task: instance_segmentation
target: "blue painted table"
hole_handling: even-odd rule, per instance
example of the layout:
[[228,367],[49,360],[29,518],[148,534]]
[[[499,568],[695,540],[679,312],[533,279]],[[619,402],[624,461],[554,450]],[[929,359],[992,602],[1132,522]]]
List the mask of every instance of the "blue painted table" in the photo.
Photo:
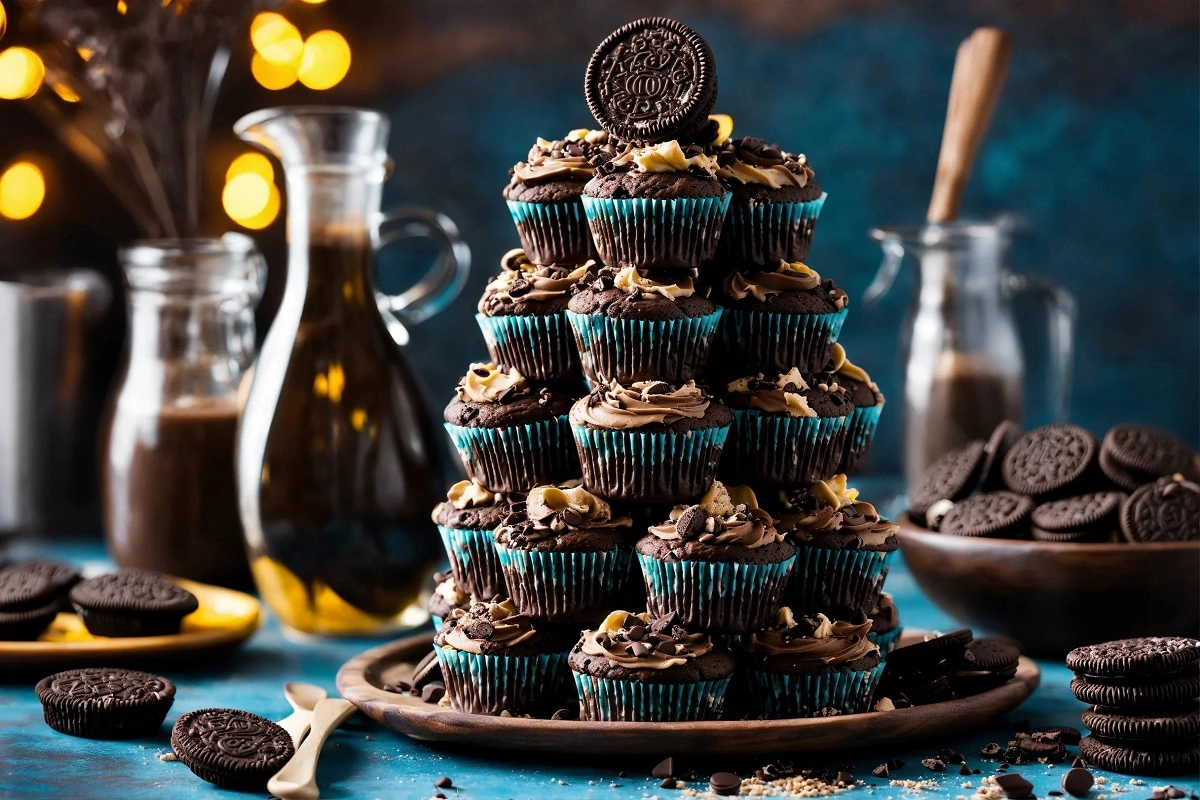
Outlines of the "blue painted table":
[[[31,683],[0,684],[0,798],[200,798],[237,797],[197,779],[180,763],[160,760],[169,750],[169,726],[185,711],[212,706],[232,706],[279,720],[291,712],[280,688],[285,680],[306,680],[333,690],[335,672],[346,660],[378,642],[363,640],[288,640],[270,617],[258,634],[227,662],[190,671],[165,671],[178,684],[177,698],[158,737],[128,742],[89,741],[56,733],[46,726]],[[510,753],[432,748],[355,717],[326,743],[318,775],[322,798],[430,798],[438,777],[451,776],[456,789],[444,791],[448,797],[478,800],[585,798],[612,800],[685,797],[682,793],[663,789],[649,775],[651,760],[634,758],[532,758]],[[984,775],[994,774],[995,764],[978,758],[978,748],[991,741],[1007,742],[1019,721],[1030,720],[1035,726],[1078,725],[1083,705],[1068,692],[1070,673],[1059,663],[1041,662],[1042,686],[1026,704],[992,726],[952,740],[900,745],[882,751],[850,753],[823,761],[822,766],[844,765],[869,785],[854,790],[849,797],[945,798],[970,797]],[[894,568],[887,582],[908,628],[947,629],[952,623],[923,597],[902,564]],[[1092,800],[1143,800],[1166,780],[1137,779],[1096,771],[1105,781],[1092,791]],[[970,764],[983,770],[983,775],[964,777],[953,767],[940,774],[924,769],[919,762],[946,746],[967,755]],[[871,769],[888,757],[899,757],[907,765],[892,778],[933,781],[936,786],[915,792],[871,777]],[[87,566],[104,566],[104,554],[99,544],[45,547],[40,552]],[[1039,798],[1057,789],[1067,765],[1012,768],[1032,781]],[[762,763],[713,761],[695,765],[702,772],[731,769],[747,774]],[[1200,781],[1175,779],[1170,782],[1193,793],[1200,791]]]

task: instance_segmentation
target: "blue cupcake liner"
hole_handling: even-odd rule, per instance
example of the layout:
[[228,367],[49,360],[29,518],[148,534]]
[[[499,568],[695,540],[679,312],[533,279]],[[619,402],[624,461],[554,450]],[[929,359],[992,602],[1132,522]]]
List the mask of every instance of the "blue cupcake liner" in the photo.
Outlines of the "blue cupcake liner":
[[562,696],[569,691],[569,669],[566,652],[522,656],[477,654],[458,650],[452,647],[435,645],[434,649],[441,667],[448,694],[455,710],[469,713],[496,716],[507,709],[512,715],[536,714],[560,707]]
[[613,318],[602,314],[581,314],[570,311],[565,312],[573,332],[585,377],[590,383],[615,379],[625,385],[638,380],[661,380],[676,384],[696,379],[704,370],[724,309],[718,307],[713,313],[698,317],[657,321]]
[[492,531],[459,529],[438,525],[438,529],[445,547],[457,586],[478,598],[489,598],[506,593],[504,575],[497,555]]
[[525,492],[540,484],[557,483],[580,476],[580,468],[571,439],[569,416],[563,415],[552,419],[501,428],[459,426],[448,423],[444,424],[468,475],[493,492]]
[[722,326],[722,346],[725,357],[744,368],[744,374],[785,372],[794,367],[803,372],[822,372],[828,365],[848,312],[847,307],[835,312],[822,314],[787,314],[739,309],[729,309]]
[[664,722],[713,720],[720,717],[730,682],[729,678],[689,683],[647,683],[642,681],[599,678],[573,671],[577,694],[579,698],[581,720],[589,721]]
[[439,631],[444,623],[444,619],[437,615],[430,613],[430,619],[431,623],[435,632]]
[[823,192],[817,199],[802,202],[732,203],[726,216],[719,247],[721,260],[738,264],[777,265],[781,259],[788,262],[802,261],[808,256],[816,222],[828,195]]
[[650,198],[627,198],[621,199],[582,197],[583,206],[601,259],[608,266],[621,267],[632,266],[649,269],[689,269],[701,266],[714,258],[731,195],[727,192],[719,197],[664,199]]
[[735,483],[762,483],[789,487],[816,482],[836,473],[844,455],[851,417],[799,417],[764,412],[756,409],[734,409],[730,435],[720,467],[722,474]]
[[850,614],[857,610],[869,611],[879,598],[895,552],[825,548],[814,546],[799,546],[797,560],[786,595],[786,604],[798,613],[824,613],[837,616]]
[[561,312],[544,315],[524,315],[490,316],[479,313],[475,315],[493,363],[509,367],[515,367],[526,379],[540,381],[559,381],[576,380],[579,372],[579,361],[573,334]]
[[841,467],[838,471],[850,475],[858,474],[864,469],[869,455],[871,445],[881,416],[883,404],[878,402],[875,406],[855,408],[850,417],[846,446]]
[[885,656],[893,650],[894,650],[903,632],[903,627],[898,624],[895,628],[884,633],[878,633],[872,632],[868,633],[868,639],[879,647],[882,656]]
[[667,503],[700,498],[711,487],[730,427],[724,426],[679,433],[649,433],[626,430],[592,428],[585,425],[572,425],[584,482],[587,489],[605,498],[632,502]]
[[623,606],[632,573],[632,551],[627,548],[596,552],[542,551],[506,547],[496,543],[495,548],[507,586],[507,593],[520,612],[534,618],[558,622],[597,622],[614,608]]
[[823,674],[795,674],[771,672],[751,667],[746,669],[745,674],[750,688],[749,695],[756,710],[771,719],[811,717],[824,708],[833,708],[845,714],[863,713],[871,709],[874,690],[884,669],[883,661],[871,670],[832,670]]
[[782,605],[790,573],[796,560],[795,554],[783,561],[762,565],[734,562],[715,562],[695,560],[665,561],[639,552],[638,557],[646,587],[648,612],[655,618],[676,611],[682,625],[691,629],[723,634],[742,633],[762,628],[771,623]]
[[506,200],[508,207],[527,257],[535,264],[580,264],[597,257],[595,246],[583,205],[578,199],[552,203],[544,203]]

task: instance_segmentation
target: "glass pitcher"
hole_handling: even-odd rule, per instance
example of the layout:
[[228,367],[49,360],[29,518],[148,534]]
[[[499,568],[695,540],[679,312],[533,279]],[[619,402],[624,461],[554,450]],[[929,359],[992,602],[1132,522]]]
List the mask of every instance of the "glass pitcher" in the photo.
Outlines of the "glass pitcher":
[[[389,164],[386,152],[389,120],[375,111],[332,107],[263,109],[236,123],[237,135],[275,155],[282,162],[288,194],[288,267],[284,296],[257,363],[239,429],[238,480],[241,511],[255,581],[264,599],[287,627],[310,634],[375,634],[422,622],[427,614],[417,602],[421,589],[444,555],[429,514],[436,501],[434,486],[436,448],[418,385],[399,348],[407,339],[406,327],[442,310],[461,289],[469,266],[469,251],[451,220],[433,211],[414,207],[380,214],[382,187]],[[383,245],[405,237],[428,237],[438,244],[441,255],[430,272],[403,294],[385,297],[375,290],[375,254]]]
[[1009,249],[1015,225],[1010,217],[995,220],[876,228],[869,233],[885,250],[882,265],[864,300],[869,304],[888,291],[906,255],[910,257],[917,276],[901,338],[904,429],[904,471],[911,487],[929,464],[943,454],[973,439],[986,439],[1002,420],[1022,421],[1025,365],[1011,302],[1015,293],[1034,292],[1043,298],[1049,318],[1050,409],[1054,419],[1065,419],[1069,400],[1075,304],[1068,291],[1042,276],[1016,274],[1008,268]]

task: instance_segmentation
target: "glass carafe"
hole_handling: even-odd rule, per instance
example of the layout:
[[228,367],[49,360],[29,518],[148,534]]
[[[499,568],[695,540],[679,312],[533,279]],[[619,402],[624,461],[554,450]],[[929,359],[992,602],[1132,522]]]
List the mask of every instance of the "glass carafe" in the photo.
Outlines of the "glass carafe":
[[1065,419],[1069,398],[1075,304],[1069,292],[1041,276],[1016,274],[1009,269],[1008,256],[1014,225],[1008,217],[992,221],[933,224],[872,229],[871,234],[884,248],[884,261],[866,297],[868,303],[886,293],[906,257],[915,271],[914,289],[901,337],[905,476],[910,487],[933,460],[972,439],[986,439],[1002,420],[1022,421],[1025,391],[1025,361],[1011,302],[1016,293],[1033,292],[1043,297],[1049,318],[1050,417]]
[[[236,134],[278,157],[284,169],[288,201],[288,266],[283,302],[262,346],[239,429],[238,476],[241,511],[255,580],[261,594],[285,625],[302,632],[324,634],[375,634],[423,621],[426,615],[418,600],[424,583],[445,555],[428,513],[435,503],[436,448],[418,385],[397,344],[408,340],[404,323],[415,323],[445,307],[460,290],[469,266],[469,253],[451,221],[436,212],[416,207],[380,214],[382,187],[387,169],[388,119],[374,111],[327,107],[299,107],[262,110],[237,122]],[[383,296],[375,290],[375,251],[384,244],[403,237],[431,237],[440,247],[440,256],[431,270],[403,295]]]
[[123,248],[120,254],[128,290],[128,332],[124,365],[110,404],[103,449],[103,503],[106,541],[111,555],[119,566],[152,569],[187,578],[247,589],[251,584],[238,510],[234,457],[239,384],[254,358],[255,334],[253,310],[261,294],[264,276],[262,260],[249,237],[230,233],[221,239],[145,241]]

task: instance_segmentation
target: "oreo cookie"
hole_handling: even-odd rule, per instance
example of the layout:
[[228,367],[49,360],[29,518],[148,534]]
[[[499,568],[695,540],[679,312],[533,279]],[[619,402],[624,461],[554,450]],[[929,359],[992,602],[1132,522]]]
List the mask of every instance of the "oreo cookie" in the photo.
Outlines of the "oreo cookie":
[[282,727],[262,717],[241,710],[210,708],[190,712],[180,717],[174,725],[171,736],[171,747],[177,757],[197,776],[222,788],[265,792],[267,781],[291,759],[295,751],[290,736]]
[[46,575],[16,567],[10,567],[0,572],[0,641],[28,641],[36,639],[49,625],[58,613],[60,602],[54,585]]
[[1018,539],[1027,538],[1029,530],[1029,520],[1034,507],[1033,500],[1024,495],[1006,491],[998,491],[973,496],[957,503],[946,512],[940,523],[939,529],[942,533],[961,536]]
[[1177,475],[1161,478],[1134,491],[1125,502],[1120,511],[1120,527],[1125,539],[1132,543],[1142,543],[1166,541],[1200,541],[1200,485],[1186,479],[1181,475]]
[[954,699],[957,695],[951,677],[954,670],[972,662],[973,656],[965,652],[973,638],[970,629],[960,629],[894,650],[887,657],[877,696],[903,697],[915,706]]
[[29,575],[39,575],[44,577],[49,581],[54,593],[61,600],[62,610],[71,611],[68,596],[69,592],[81,579],[79,572],[72,567],[58,562],[48,561],[33,561],[10,566],[0,571],[0,583],[4,580],[3,576],[8,573],[17,573]]
[[1140,713],[1114,708],[1093,706],[1083,713],[1082,722],[1093,734],[1106,740],[1119,740],[1125,742],[1134,742],[1195,740],[1200,734],[1200,710],[1193,702],[1189,709],[1172,713]]
[[1098,459],[1099,468],[1102,473],[1113,485],[1127,492],[1131,492],[1152,480],[1125,468],[1115,461],[1107,451],[1101,449]]
[[1164,710],[1178,710],[1185,707],[1200,695],[1200,677],[1186,676],[1155,680],[1113,682],[1078,676],[1071,681],[1070,690],[1078,700],[1096,706]]
[[1033,538],[1040,541],[1061,542],[1102,542],[1111,540],[1119,528],[1119,512],[1126,495],[1120,492],[1109,491],[1086,494],[1042,504],[1034,509],[1031,517]]
[[1200,765],[1200,749],[1193,744],[1184,747],[1172,746],[1150,749],[1133,749],[1120,742],[1108,742],[1094,735],[1082,738],[1080,745],[1080,755],[1093,766],[1124,774],[1150,776],[1168,776],[1188,774],[1195,774]]
[[948,659],[963,658],[968,646],[973,640],[973,635],[970,629],[963,628],[928,638],[923,641],[895,649],[888,657],[888,666],[898,672],[927,670]]
[[37,683],[35,692],[43,707],[45,721],[53,729],[73,736],[97,739],[119,739],[152,736],[159,730],[176,694],[176,687],[168,679],[148,673],[116,668],[84,668],[64,671],[44,678]]
[[589,109],[601,127],[620,140],[640,144],[650,144],[675,139],[686,141],[707,123],[717,97],[717,74],[713,54],[707,42],[689,27],[674,19],[655,17],[636,20],[621,27],[604,39],[591,56],[585,76],[585,96]]
[[1016,441],[1003,459],[1002,472],[1005,485],[1012,491],[1038,498],[1059,497],[1079,492],[1083,489],[1093,469],[1098,449],[1095,437],[1085,429],[1075,425],[1060,423],[1037,428],[1025,434]]
[[985,491],[992,491],[1004,488],[1001,466],[1005,457],[1012,446],[1022,434],[1021,427],[1011,420],[1003,420],[993,431],[984,445],[984,463],[979,486]]
[[1188,677],[1200,673],[1200,640],[1183,637],[1140,637],[1107,642],[1075,648],[1066,656],[1066,666],[1078,675],[1109,680],[1130,678],[1139,679],[1158,677],[1172,677],[1186,671]]
[[1141,425],[1118,425],[1108,431],[1101,444],[1101,455],[1106,456],[1111,464],[1144,483],[1152,481],[1158,477],[1179,473],[1195,475],[1197,454],[1187,443],[1157,428]]
[[968,497],[978,485],[985,463],[985,442],[977,440],[970,442],[962,448],[946,453],[926,468],[917,484],[910,492],[910,513],[918,524],[925,523],[925,516],[932,506],[942,500],[957,501]]
[[1003,684],[1015,676],[1019,663],[1020,650],[1000,640],[993,638],[974,639],[966,646],[963,656],[950,662],[950,679],[957,695],[962,696],[977,694]]
[[70,600],[89,632],[97,636],[120,637],[165,635],[179,633],[183,618],[198,609],[198,601],[194,595],[155,572],[140,570],[127,570],[82,581],[70,591]]

